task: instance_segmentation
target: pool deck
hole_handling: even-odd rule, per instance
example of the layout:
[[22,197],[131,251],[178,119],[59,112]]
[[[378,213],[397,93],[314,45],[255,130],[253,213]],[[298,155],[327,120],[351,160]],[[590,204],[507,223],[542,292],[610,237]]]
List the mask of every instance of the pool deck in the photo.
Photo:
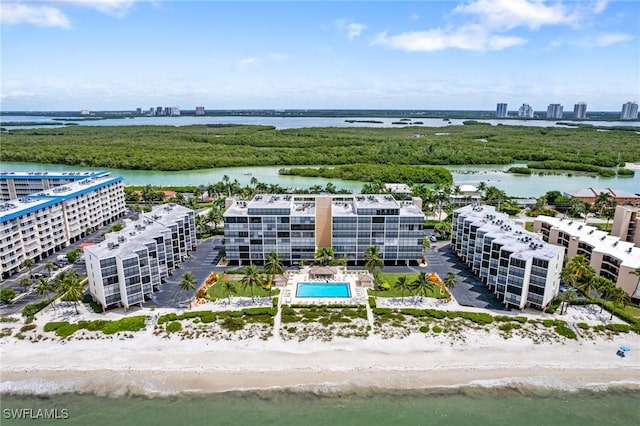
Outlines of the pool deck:
[[[365,305],[367,300],[366,288],[373,288],[372,284],[362,284],[361,279],[365,278],[373,279],[367,270],[348,270],[342,267],[334,267],[336,273],[329,277],[325,277],[319,278],[312,273],[310,267],[304,267],[297,271],[288,271],[287,280],[282,289],[280,300],[280,304],[321,305],[335,304],[348,305]],[[297,284],[302,283],[348,283],[351,297],[296,297]]]

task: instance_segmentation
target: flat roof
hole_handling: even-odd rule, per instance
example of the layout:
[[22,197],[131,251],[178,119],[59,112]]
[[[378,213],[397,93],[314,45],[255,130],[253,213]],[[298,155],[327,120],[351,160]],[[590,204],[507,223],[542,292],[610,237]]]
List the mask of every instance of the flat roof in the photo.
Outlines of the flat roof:
[[620,260],[622,265],[630,267],[634,269],[640,267],[640,248],[635,246],[632,242],[622,241],[619,237],[613,236],[604,231],[580,221],[539,215],[537,219],[550,225],[555,229],[566,233],[593,247],[593,250],[610,255]]
[[369,209],[373,208],[378,209],[399,209],[400,206],[393,196],[389,195],[373,194],[364,194],[360,195],[354,195],[353,202],[356,209],[364,208]]
[[42,179],[72,179],[76,180],[99,176],[108,175],[109,171],[38,171],[34,172],[20,171],[15,171],[11,172],[0,172],[0,179],[35,179],[33,178]]
[[542,239],[541,235],[528,231],[510,219],[508,215],[496,211],[493,206],[481,205],[468,205],[455,210],[473,223],[472,224],[478,226],[478,230],[502,244],[504,249],[511,251],[515,257],[524,260],[532,257],[550,259],[564,255],[564,247],[546,243]]
[[[0,213],[4,213],[0,216],[0,222],[5,222],[45,207],[71,199],[116,182],[122,181],[123,177],[110,177],[107,173],[106,175],[84,179],[66,184],[62,186],[28,195],[19,199],[9,200],[1,204],[6,205],[14,205],[13,209],[8,207],[5,212],[0,209]],[[41,200],[44,199],[50,200],[48,204],[44,203],[33,204],[29,199]]]

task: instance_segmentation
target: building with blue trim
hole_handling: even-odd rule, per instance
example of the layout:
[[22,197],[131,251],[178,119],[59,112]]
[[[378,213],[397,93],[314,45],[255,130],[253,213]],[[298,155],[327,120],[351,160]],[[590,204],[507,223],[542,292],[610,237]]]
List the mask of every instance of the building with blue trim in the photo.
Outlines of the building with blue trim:
[[[29,259],[38,261],[62,249],[84,237],[89,233],[114,221],[125,214],[126,210],[124,190],[121,177],[111,177],[105,171],[88,178],[78,179],[69,183],[11,200],[0,202],[0,273],[4,278],[19,271],[24,260]],[[6,181],[18,181],[11,178]]]
[[27,196],[39,192],[44,191],[75,182],[84,179],[105,176],[110,174],[106,171],[45,171],[23,172],[15,171],[17,172],[0,172],[0,198],[6,201]]

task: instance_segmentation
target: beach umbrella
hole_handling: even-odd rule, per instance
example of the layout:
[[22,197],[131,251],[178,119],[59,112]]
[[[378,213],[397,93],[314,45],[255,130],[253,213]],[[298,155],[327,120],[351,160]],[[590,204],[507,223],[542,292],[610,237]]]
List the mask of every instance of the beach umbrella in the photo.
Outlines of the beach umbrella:
[[632,350],[627,346],[622,345],[622,346],[619,347],[620,350],[624,352]]

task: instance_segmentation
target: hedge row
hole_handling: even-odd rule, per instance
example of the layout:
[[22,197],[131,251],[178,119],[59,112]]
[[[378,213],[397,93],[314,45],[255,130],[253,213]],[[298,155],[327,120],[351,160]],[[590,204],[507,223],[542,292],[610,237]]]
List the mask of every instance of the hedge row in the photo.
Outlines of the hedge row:
[[[480,325],[484,325],[492,323],[495,319],[489,314],[483,313],[456,311],[445,311],[430,309],[421,309],[405,308],[398,311],[401,314],[416,317],[428,317],[438,319],[449,318],[453,319],[456,318],[460,318],[468,320]],[[376,315],[387,316],[392,314],[394,310],[390,308],[374,308],[372,312]]]
[[213,322],[217,319],[236,318],[245,316],[249,317],[262,316],[275,316],[277,309],[275,308],[260,307],[256,308],[249,308],[238,311],[221,311],[217,312],[211,311],[193,311],[185,312],[179,315],[175,313],[171,313],[160,316],[158,320],[158,325],[161,325],[167,322],[188,319],[194,319],[198,318],[202,323],[209,323]]
[[134,332],[145,328],[145,321],[146,317],[142,316],[134,316],[112,321],[103,320],[85,321],[80,321],[77,323],[70,323],[65,321],[61,322],[50,322],[44,325],[44,332],[55,331],[57,336],[62,337],[67,337],[73,334],[78,330],[83,329],[90,331],[101,331],[105,334],[114,334],[123,331],[130,331]]

